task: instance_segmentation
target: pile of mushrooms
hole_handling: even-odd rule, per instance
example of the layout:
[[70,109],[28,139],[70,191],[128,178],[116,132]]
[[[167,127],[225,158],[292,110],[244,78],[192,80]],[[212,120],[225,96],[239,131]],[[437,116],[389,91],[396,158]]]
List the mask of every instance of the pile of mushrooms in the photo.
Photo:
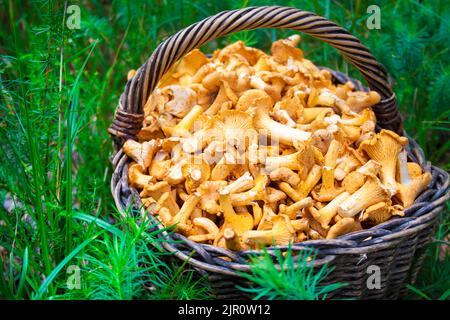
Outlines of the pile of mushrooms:
[[357,91],[351,82],[335,85],[329,72],[318,68],[303,56],[303,52],[297,47],[300,37],[296,35],[272,43],[271,55],[237,42],[215,52],[210,59],[197,49],[189,53],[163,77],[145,105],[145,120],[137,141],[127,140],[122,150],[133,160],[128,167],[130,185],[138,190],[144,206],[166,226],[172,226],[192,241],[211,244],[233,250],[242,250],[309,240],[332,239],[350,232],[368,228],[404,214],[403,210],[409,207],[431,181],[431,175],[415,163],[407,161],[405,146],[409,140],[387,130],[375,133],[376,119],[371,107],[380,101],[379,93]]

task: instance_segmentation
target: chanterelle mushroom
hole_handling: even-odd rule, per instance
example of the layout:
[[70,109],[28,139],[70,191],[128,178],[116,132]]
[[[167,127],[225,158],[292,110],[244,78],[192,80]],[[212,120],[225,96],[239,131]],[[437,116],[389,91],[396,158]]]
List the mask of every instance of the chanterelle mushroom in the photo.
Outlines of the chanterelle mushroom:
[[181,165],[181,171],[184,178],[186,179],[185,184],[186,190],[190,193],[194,191],[201,183],[209,179],[211,171],[210,167],[202,157],[198,156],[192,158]]
[[280,123],[274,120],[269,116],[267,108],[259,105],[255,112],[254,123],[256,129],[265,130],[261,133],[264,133],[274,139],[284,144],[293,146],[295,142],[307,141],[310,137],[312,133],[289,127],[289,126]]
[[391,131],[382,129],[380,133],[376,135],[373,139],[364,141],[360,144],[359,148],[368,154],[369,157],[381,164],[381,179],[392,195],[396,194],[397,187],[397,183],[395,179],[396,175],[396,169],[398,156],[404,145],[408,144],[408,139],[400,136]]
[[218,203],[219,197],[219,192],[227,185],[227,181],[205,181],[196,189],[201,196],[199,205],[201,209],[211,214],[216,214],[220,211],[220,207]]
[[203,108],[199,105],[195,105],[187,114],[177,125],[173,127],[169,126],[162,126],[162,129],[166,136],[170,137],[171,136],[177,136],[184,137],[190,135],[189,131],[194,124],[194,123],[203,112]]
[[274,227],[270,230],[260,230],[262,231],[254,230],[250,230],[243,233],[242,236],[243,241],[248,244],[265,245],[270,245],[274,244],[279,245],[286,245],[294,239],[295,231],[291,225],[289,218],[285,215],[280,214],[276,216],[271,219]]
[[192,235],[188,237],[191,240],[199,242],[211,240],[215,239],[219,233],[219,229],[215,223],[211,220],[205,217],[195,217],[192,222],[196,226],[202,228],[207,232],[206,234],[196,235]]
[[129,165],[128,172],[128,174],[130,186],[137,188],[143,189],[144,188],[151,182],[152,182],[152,177],[147,175],[143,174],[143,169],[141,165],[136,163]]
[[428,172],[421,174],[421,168],[415,164],[410,166],[409,167],[407,162],[405,157],[403,161],[399,161],[400,177],[400,183],[397,184],[398,191],[395,197],[400,200],[404,208],[407,208],[411,206],[418,195],[431,183],[432,177],[430,173]]
[[398,205],[392,206],[388,203],[384,202],[380,202],[369,207],[365,210],[363,215],[361,219],[361,223],[362,222],[368,223],[372,225],[376,225],[384,222],[388,220],[393,216],[403,216],[404,214],[401,209]]
[[229,227],[239,234],[241,234],[244,232],[253,228],[253,220],[252,216],[248,213],[244,213],[238,214],[235,212],[231,203],[230,196],[227,192],[221,191],[219,198],[221,209],[223,210],[224,220],[223,228]]
[[147,169],[150,165],[153,157],[158,148],[158,144],[156,140],[146,141],[142,143],[137,142],[133,140],[127,140],[123,146],[123,151],[137,163],[141,166],[143,170]]
[[162,103],[157,106],[159,113],[167,112],[177,117],[184,117],[189,111],[196,102],[196,95],[195,91],[188,87],[177,85],[171,85],[156,90],[155,93],[166,98],[166,103]]
[[319,201],[330,201],[343,192],[342,188],[336,186],[335,181],[334,174],[334,170],[338,156],[341,146],[337,140],[333,140],[330,145],[326,154],[325,159],[324,165],[322,169],[322,184],[320,189],[317,193],[313,193],[314,198]]
[[243,148],[254,142],[257,137],[257,133],[253,128],[253,121],[249,114],[241,111],[233,110],[228,110],[223,112],[221,116],[213,118],[212,126],[208,133],[208,137],[209,141],[226,141],[226,143],[239,148]]
[[351,195],[347,192],[343,192],[335,198],[324,207],[320,209],[317,213],[319,214],[317,215],[312,214],[316,220],[321,224],[322,228],[327,229],[329,228],[329,225],[332,219],[337,213],[339,205],[340,205]]
[[240,111],[248,111],[250,114],[258,106],[262,106],[265,108],[271,108],[273,105],[273,100],[265,91],[256,89],[252,89],[244,92],[237,102],[236,109]]
[[361,230],[362,228],[360,223],[356,221],[352,218],[344,218],[340,220],[334,225],[329,230],[326,238],[329,239],[333,239],[345,234],[356,231]]
[[246,192],[236,193],[230,194],[230,198],[233,206],[239,206],[248,205],[253,202],[259,200],[264,200],[266,187],[269,182],[268,176],[261,174],[255,178],[254,183],[254,187]]
[[177,224],[176,229],[181,232],[187,233],[190,229],[190,227],[187,223],[190,216],[191,215],[200,199],[198,195],[196,194],[191,194],[186,200],[183,205],[180,209],[178,213],[172,218],[171,224]]
[[388,189],[380,182],[378,178],[373,175],[368,175],[365,184],[359,189],[349,197],[344,200],[338,207],[338,213],[343,217],[352,217],[366,208],[376,203],[381,202],[386,202],[390,200],[390,193]]

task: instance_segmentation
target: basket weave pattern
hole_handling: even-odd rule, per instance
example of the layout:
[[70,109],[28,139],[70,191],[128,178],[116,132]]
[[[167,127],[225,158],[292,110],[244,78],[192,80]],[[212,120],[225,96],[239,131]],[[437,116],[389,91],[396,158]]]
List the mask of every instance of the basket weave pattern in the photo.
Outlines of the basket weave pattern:
[[[402,120],[397,108],[397,101],[388,80],[386,71],[359,40],[337,25],[312,13],[289,7],[252,7],[223,12],[205,19],[180,31],[160,44],[149,59],[138,70],[135,76],[127,82],[124,92],[121,96],[114,120],[109,130],[113,138],[115,153],[112,159],[114,170],[111,182],[111,188],[117,208],[124,215],[130,207],[140,211],[144,210],[137,191],[129,186],[127,165],[131,161],[120,148],[127,139],[134,139],[142,126],[144,104],[162,76],[183,55],[211,40],[237,31],[261,28],[281,28],[297,30],[318,38],[334,47],[350,61],[361,73],[369,85],[370,89],[378,92],[383,100],[372,108],[376,115],[378,128],[389,129],[403,135]],[[423,260],[424,247],[432,238],[439,215],[449,197],[449,176],[445,171],[427,163],[420,147],[409,137],[408,161],[414,161],[432,174],[432,181],[428,187],[405,212],[405,217],[391,220],[366,230],[351,233],[332,240],[316,240],[293,244],[291,250],[296,251],[312,248],[317,249],[317,259],[314,263],[317,268],[326,263],[334,267],[333,273],[326,279],[327,283],[343,282],[349,284],[333,292],[330,298],[393,299],[405,294],[405,283],[414,282]],[[259,252],[253,250],[234,252],[210,245],[193,242],[178,233],[165,234],[169,241],[163,243],[164,249],[190,264],[201,274],[207,276],[217,298],[244,298],[246,294],[236,289],[236,285],[246,286],[246,280],[236,272],[248,272],[248,256]],[[370,275],[367,271],[370,265],[378,265],[381,271],[381,289],[367,289],[366,281]],[[364,89],[359,82],[349,79],[346,75],[330,70],[336,83],[352,80],[358,89]],[[159,223],[154,228],[163,228]]]

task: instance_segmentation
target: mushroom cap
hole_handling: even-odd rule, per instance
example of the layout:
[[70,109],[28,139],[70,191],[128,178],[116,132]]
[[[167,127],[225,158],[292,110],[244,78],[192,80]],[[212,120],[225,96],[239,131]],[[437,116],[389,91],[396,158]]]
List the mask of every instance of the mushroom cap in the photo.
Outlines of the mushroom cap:
[[164,178],[168,173],[168,171],[172,163],[172,160],[157,160],[153,159],[150,166],[149,170],[149,174],[154,177],[158,180],[163,180]]
[[268,109],[273,106],[273,101],[271,97],[263,90],[255,89],[251,89],[246,91],[242,94],[237,102],[236,109],[240,111],[245,111],[252,107],[258,106],[262,106]]
[[381,98],[379,94],[377,92],[373,91],[366,92],[362,91],[355,91],[353,92],[351,91],[347,93],[348,96],[346,100],[347,105],[351,108],[352,111],[357,112],[358,112],[363,109],[366,108],[370,107],[380,102]]
[[173,84],[178,82],[183,85],[188,85],[191,81],[192,76],[197,73],[197,70],[207,63],[208,63],[209,59],[198,49],[194,49],[188,53],[176,63],[175,63],[173,67],[164,74],[162,78],[163,79],[160,85],[161,87]]
[[171,186],[165,181],[158,181],[158,182],[151,184],[146,185],[143,189],[140,194],[140,197],[151,197],[154,199],[158,199],[163,193],[171,191]]
[[346,191],[351,194],[355,192],[365,183],[366,177],[365,175],[357,171],[352,171],[354,172],[351,172],[344,178],[342,182],[342,186],[345,190]]
[[158,89],[156,93],[166,97],[167,102],[159,104],[158,105],[159,110],[161,113],[166,112],[177,117],[184,117],[191,109],[196,102],[196,92],[190,88],[183,86],[174,84]]
[[211,171],[209,164],[200,156],[194,156],[189,158],[189,160],[185,162],[181,165],[181,172],[183,176],[186,180],[185,184],[187,192],[192,192],[203,182],[209,179]]
[[226,110],[219,116],[215,116],[212,121],[212,129],[209,130],[208,135],[208,140],[223,141],[230,145],[240,148],[247,146],[258,136],[255,130],[254,130],[252,118],[249,114],[242,111],[234,110]]
[[297,37],[290,39],[285,39],[278,40],[272,43],[271,51],[272,55],[276,62],[282,64],[286,64],[290,58],[291,59],[301,61],[303,58],[303,53],[301,49],[295,47],[300,40],[296,41]]
[[414,162],[408,162],[407,164],[407,168],[409,175],[413,178],[417,177],[421,175],[422,175],[422,169],[420,165]]
[[384,222],[388,220],[395,215],[399,216],[403,216],[404,214],[397,206],[393,207],[387,202],[380,202],[369,207],[365,210],[363,215],[361,218],[361,222],[368,223],[371,225],[376,225]]
[[156,140],[146,141],[140,143],[136,141],[130,139],[125,142],[123,146],[123,150],[126,154],[140,165],[144,171],[151,165],[152,158],[159,146],[158,142]]
[[233,54],[238,54],[245,58],[248,61],[249,65],[255,65],[258,60],[261,56],[265,55],[264,51],[254,48],[245,46],[244,42],[240,41],[237,41],[215,52],[214,53],[213,58],[216,58],[220,60],[225,56]]
[[197,191],[201,196],[199,204],[200,208],[211,214],[216,214],[220,212],[220,207],[218,203],[219,197],[219,192],[227,185],[227,181],[206,181],[201,183],[197,189]]

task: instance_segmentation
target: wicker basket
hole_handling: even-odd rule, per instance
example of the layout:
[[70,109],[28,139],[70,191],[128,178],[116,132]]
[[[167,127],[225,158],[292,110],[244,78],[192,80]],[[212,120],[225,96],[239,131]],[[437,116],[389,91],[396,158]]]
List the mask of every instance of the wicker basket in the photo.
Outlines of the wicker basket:
[[[391,88],[385,70],[359,40],[334,23],[312,13],[289,7],[253,7],[222,12],[183,29],[160,44],[147,61],[128,82],[120,99],[114,120],[109,130],[113,139],[115,151],[112,162],[115,169],[111,183],[112,192],[118,209],[125,215],[130,206],[142,212],[143,208],[138,192],[128,185],[127,166],[130,160],[120,148],[127,139],[133,139],[142,126],[144,104],[163,74],[186,53],[210,40],[242,30],[262,28],[280,28],[298,30],[327,42],[341,53],[360,71],[372,90],[377,91],[382,97],[381,102],[372,108],[376,115],[378,128],[386,128],[403,135],[402,120],[397,108],[396,97]],[[317,267],[327,263],[335,268],[332,274],[326,279],[326,283],[343,282],[349,283],[328,297],[367,299],[394,299],[404,294],[406,283],[414,282],[423,260],[424,247],[432,238],[439,214],[443,209],[449,196],[449,177],[446,172],[427,163],[421,149],[413,140],[409,138],[408,153],[409,160],[419,163],[425,171],[431,172],[433,179],[427,190],[422,193],[411,207],[405,210],[405,217],[388,221],[369,229],[348,234],[332,240],[316,240],[293,244],[292,249],[296,251],[312,248],[317,249],[318,259],[314,262]],[[259,253],[255,251],[233,252],[225,249],[193,242],[176,233],[167,235],[169,241],[163,243],[164,249],[183,261],[188,259],[188,263],[201,274],[207,276],[217,298],[242,298],[248,296],[236,289],[236,285],[247,286],[246,280],[236,272],[249,272],[246,262],[250,254]],[[369,276],[367,269],[371,264],[381,267],[381,289],[367,289],[366,282]],[[342,83],[350,79],[346,76],[333,71],[334,81]]]

